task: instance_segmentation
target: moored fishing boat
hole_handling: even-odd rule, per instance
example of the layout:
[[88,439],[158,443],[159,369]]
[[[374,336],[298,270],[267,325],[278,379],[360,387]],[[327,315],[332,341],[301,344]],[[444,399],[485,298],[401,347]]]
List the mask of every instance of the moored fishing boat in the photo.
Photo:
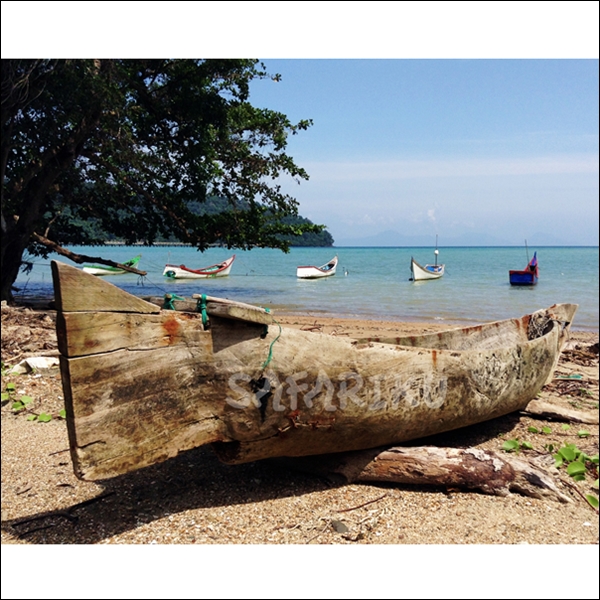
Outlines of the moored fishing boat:
[[183,265],[166,264],[162,275],[171,279],[203,279],[229,276],[232,265],[235,259],[235,254],[223,262],[199,269],[192,269]]
[[539,270],[537,258],[537,252],[534,252],[533,258],[528,262],[527,267],[523,270],[509,270],[509,281],[511,285],[520,286],[529,286],[537,284],[539,277]]
[[297,266],[297,277],[303,279],[315,279],[329,277],[335,275],[338,262],[338,257],[336,256],[327,263],[319,267],[310,265],[308,266]]
[[442,264],[438,265],[431,265],[429,264],[422,266],[411,256],[411,281],[418,281],[434,279],[438,279],[442,277],[446,266]]
[[424,266],[421,265],[411,256],[411,276],[410,281],[417,281],[437,279],[441,278],[444,274],[445,268],[445,264],[438,264],[437,259],[438,261],[439,251],[437,245],[438,239],[436,235],[436,246],[434,252],[435,260],[435,264],[427,264]]
[[552,376],[578,306],[563,303],[514,319],[418,336],[355,340],[281,327],[268,309],[202,295],[194,301],[172,297],[144,300],[67,265],[52,261],[57,313],[57,333],[71,454],[76,474],[83,479],[102,479],[160,462],[184,450],[210,443],[223,462],[240,463],[271,457],[313,455],[376,447],[411,440],[477,423],[524,408]]
[[[129,272],[123,269],[106,265],[85,265],[82,270],[87,273],[98,276],[117,275],[124,274]],[[129,267],[136,268],[141,258],[141,254],[121,264]]]

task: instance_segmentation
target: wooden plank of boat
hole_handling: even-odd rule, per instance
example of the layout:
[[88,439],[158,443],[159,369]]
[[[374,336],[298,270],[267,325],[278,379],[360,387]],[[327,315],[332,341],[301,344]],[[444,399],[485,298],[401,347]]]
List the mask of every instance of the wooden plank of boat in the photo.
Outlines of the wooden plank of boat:
[[411,280],[416,281],[438,279],[443,276],[445,268],[445,264],[433,265],[428,264],[424,266],[420,265],[415,259],[411,257]]
[[[71,455],[77,476],[90,480],[107,478],[159,462],[187,449],[210,443],[223,462],[238,463],[272,457],[313,455],[390,445],[477,423],[524,408],[552,376],[577,306],[564,303],[515,319],[433,334],[388,340],[368,339],[359,341],[285,328],[211,315],[211,329],[204,329],[201,314],[174,310],[163,310],[77,269],[54,262],[53,273],[57,305],[57,328]],[[92,281],[112,289],[101,294],[80,294]]]
[[314,279],[328,277],[335,275],[338,262],[338,258],[336,255],[331,261],[319,267],[308,265],[310,266],[297,266],[297,277],[303,279]]
[[184,265],[180,265],[166,264],[162,274],[171,279],[203,279],[229,276],[232,265],[235,259],[235,254],[221,263],[220,263],[196,270],[189,268]]
[[[208,315],[265,325],[269,325],[273,323],[273,318],[270,309],[265,308],[221,298],[204,295]],[[164,297],[149,297],[144,299],[162,308],[168,307],[174,310],[195,313],[201,312],[200,307],[199,300],[202,300],[202,295],[193,293],[192,297],[196,300],[190,300],[169,294]]]
[[[83,271],[90,274],[98,276],[117,275],[124,274],[129,271],[116,267],[105,265],[87,265],[83,267]],[[135,268],[141,259],[141,255],[139,255],[122,264],[129,267]]]
[[118,292],[122,291],[112,284],[75,268],[53,260],[51,264],[56,305],[61,307],[60,312],[92,311],[96,312],[103,311],[139,313],[143,314],[161,312],[157,307],[130,294],[123,295]]

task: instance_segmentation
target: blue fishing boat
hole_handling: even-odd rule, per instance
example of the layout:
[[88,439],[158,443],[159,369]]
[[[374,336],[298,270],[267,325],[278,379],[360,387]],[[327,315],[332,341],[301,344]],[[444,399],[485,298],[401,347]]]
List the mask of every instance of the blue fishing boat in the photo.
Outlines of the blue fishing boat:
[[523,270],[509,270],[509,280],[511,285],[522,286],[529,286],[537,284],[539,275],[538,269],[537,252],[535,252],[532,259],[528,262],[527,267]]

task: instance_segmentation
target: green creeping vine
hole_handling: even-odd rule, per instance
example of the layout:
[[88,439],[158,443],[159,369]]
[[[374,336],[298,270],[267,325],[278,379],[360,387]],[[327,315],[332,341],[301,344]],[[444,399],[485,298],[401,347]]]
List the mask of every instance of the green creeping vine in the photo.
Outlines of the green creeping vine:
[[[544,444],[544,450],[553,456],[556,468],[565,468],[568,475],[576,481],[584,481],[590,475],[597,477],[591,487],[598,493],[598,477],[599,455],[588,456],[574,444],[565,444],[555,450],[554,444]],[[521,449],[528,450],[534,450],[531,442],[514,439],[504,441],[502,448],[505,452],[513,452],[518,453]],[[598,495],[586,494],[585,498],[593,508],[598,509],[599,505]],[[543,427],[541,431],[534,427],[529,427],[528,432],[546,434],[551,433],[550,427]],[[577,435],[581,438],[586,438],[591,434],[585,430],[578,430]],[[561,429],[566,430],[570,429],[570,425],[563,425]]]

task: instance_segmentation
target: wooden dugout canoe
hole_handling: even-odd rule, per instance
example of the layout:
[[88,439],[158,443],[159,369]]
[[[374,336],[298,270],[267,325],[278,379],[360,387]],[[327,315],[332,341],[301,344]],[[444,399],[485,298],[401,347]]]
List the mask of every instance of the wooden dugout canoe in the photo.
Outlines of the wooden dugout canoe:
[[[162,309],[163,298],[148,301],[132,296],[109,283],[64,264],[53,261],[52,268],[57,308],[57,330],[71,454],[77,476],[89,480],[107,478],[159,462],[184,450],[210,443],[224,462],[239,463],[272,457],[313,455],[390,445],[477,423],[524,408],[552,376],[578,305],[560,304],[516,319],[404,338],[354,340],[280,327],[267,309],[204,297],[196,301],[167,300],[175,310]],[[209,318],[210,328],[203,326],[203,313]]]

